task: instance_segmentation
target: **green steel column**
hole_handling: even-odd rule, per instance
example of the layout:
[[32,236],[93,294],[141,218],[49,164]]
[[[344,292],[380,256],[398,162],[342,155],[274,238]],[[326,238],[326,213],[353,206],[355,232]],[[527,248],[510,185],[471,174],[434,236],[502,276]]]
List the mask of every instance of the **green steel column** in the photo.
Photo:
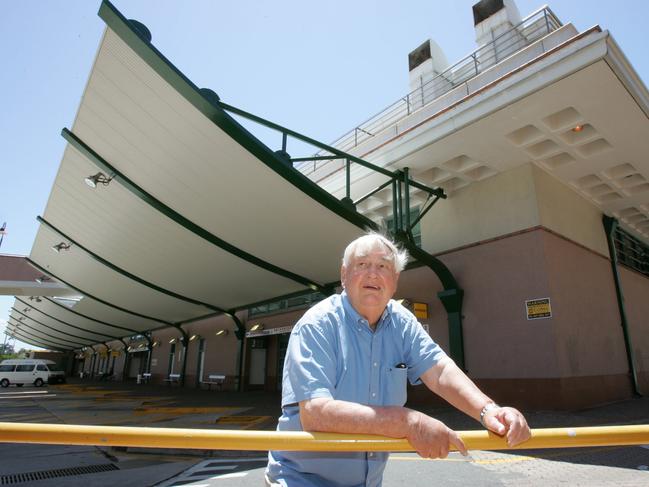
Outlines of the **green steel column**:
[[185,379],[187,360],[187,354],[189,342],[189,337],[186,331],[179,326],[174,324],[173,326],[181,332],[182,336],[180,341],[183,347],[183,359],[181,373],[180,382],[180,386],[184,387],[185,383]]
[[346,164],[345,168],[346,176],[346,197],[351,200],[351,187],[350,160],[346,158]]
[[239,346],[238,369],[238,392],[243,392],[243,358],[244,354],[245,332],[245,328],[239,328],[235,331],[235,335],[239,342]]
[[117,339],[123,344],[124,361],[122,373],[122,381],[125,382],[127,378],[127,374],[128,370],[127,368],[128,364],[128,344],[121,338]]
[[459,288],[454,289],[449,289],[439,292],[437,295],[447,311],[449,332],[450,356],[461,369],[466,371],[465,363],[463,337],[462,322],[462,314],[463,290]]
[[397,180],[393,178],[392,183],[392,194],[393,198],[392,202],[393,210],[393,221],[392,230],[394,235],[397,235],[399,228],[398,220],[397,197],[397,188],[396,190]]
[[144,336],[147,341],[148,345],[148,350],[149,350],[147,358],[146,371],[147,373],[151,373],[151,365],[153,349],[153,341],[151,340],[150,333],[148,332],[143,334],[145,335]]
[[413,241],[412,233],[410,229],[410,208],[409,187],[410,189],[409,180],[409,170],[406,166],[403,170],[404,195],[405,211],[405,221],[402,228],[408,235]]
[[603,220],[608,246],[616,292],[617,301],[623,332],[626,353],[629,370],[631,376],[634,395],[642,396],[639,388],[637,374],[633,357],[633,352],[630,334],[628,329],[628,325],[621,282],[617,266],[617,254],[614,242],[614,234],[618,224],[617,219],[604,215]]
[[397,214],[400,216],[397,220],[397,227],[400,232],[403,228],[403,199],[401,196],[401,178],[397,178]]
[[466,371],[465,363],[463,337],[462,324],[463,291],[453,275],[443,262],[427,252],[415,245],[405,232],[399,232],[395,237],[408,251],[411,256],[415,259],[429,267],[439,278],[444,290],[436,294],[444,306],[447,313],[448,324],[449,328],[450,356],[461,369]]
[[243,392],[243,366],[244,344],[246,330],[245,327],[234,311],[227,314],[234,322],[236,327],[235,334],[236,338],[240,341],[239,346],[238,369],[238,381],[237,388],[238,392]]

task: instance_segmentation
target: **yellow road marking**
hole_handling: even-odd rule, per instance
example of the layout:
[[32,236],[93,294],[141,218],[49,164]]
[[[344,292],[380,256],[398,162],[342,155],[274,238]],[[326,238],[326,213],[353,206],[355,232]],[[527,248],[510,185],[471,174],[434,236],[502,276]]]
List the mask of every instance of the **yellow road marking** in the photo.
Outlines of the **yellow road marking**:
[[241,408],[227,407],[163,407],[147,406],[134,409],[135,414],[211,414],[220,414],[230,412]]
[[241,425],[243,429],[252,429],[257,426],[270,420],[272,418],[269,416],[236,416],[224,416],[216,419],[216,424],[235,425]]
[[[483,459],[465,458],[428,459],[419,457],[401,456],[390,455],[390,460],[407,461],[429,461],[468,462],[480,465],[505,464],[537,460],[549,460],[554,458],[575,456],[584,453],[584,451],[567,451],[564,448],[562,451],[540,454],[535,456],[509,455],[504,458]],[[614,447],[588,448],[587,452],[588,454],[620,449],[625,447],[618,446]]]

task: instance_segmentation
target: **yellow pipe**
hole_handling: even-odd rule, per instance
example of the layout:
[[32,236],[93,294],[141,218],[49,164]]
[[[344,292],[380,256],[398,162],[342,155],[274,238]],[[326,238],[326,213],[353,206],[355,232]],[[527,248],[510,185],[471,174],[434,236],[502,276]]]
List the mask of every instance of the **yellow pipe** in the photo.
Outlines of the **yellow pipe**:
[[[356,435],[329,433],[223,430],[72,425],[0,422],[0,443],[27,443],[77,445],[93,445],[186,449],[237,450],[348,451],[414,451],[407,440],[371,435]],[[649,444],[649,425],[532,429],[532,438],[514,449],[558,448]],[[469,450],[481,450],[510,449],[503,438],[486,431],[460,431],[459,433]]]

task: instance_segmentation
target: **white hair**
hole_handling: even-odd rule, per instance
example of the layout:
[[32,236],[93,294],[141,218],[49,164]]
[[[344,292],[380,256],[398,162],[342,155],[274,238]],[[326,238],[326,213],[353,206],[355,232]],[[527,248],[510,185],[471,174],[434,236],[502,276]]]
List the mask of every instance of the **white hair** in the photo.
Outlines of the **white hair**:
[[367,234],[356,239],[347,246],[344,252],[342,262],[343,267],[347,268],[352,258],[364,255],[377,248],[381,248],[388,251],[388,255],[393,264],[395,271],[399,274],[405,267],[409,258],[407,250],[401,249],[390,239],[381,233],[375,232],[368,232]]

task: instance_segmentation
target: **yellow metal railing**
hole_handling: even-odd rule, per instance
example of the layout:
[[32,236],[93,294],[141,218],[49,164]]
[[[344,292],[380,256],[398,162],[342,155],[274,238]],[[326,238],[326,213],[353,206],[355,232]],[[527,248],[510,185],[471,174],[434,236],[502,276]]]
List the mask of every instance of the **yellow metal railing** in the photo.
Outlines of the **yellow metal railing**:
[[[72,425],[0,422],[0,443],[26,443],[76,445],[93,445],[160,448],[228,450],[259,450],[324,451],[392,451],[399,452],[414,451],[407,440],[371,435],[356,435],[329,433],[223,430]],[[533,429],[531,439],[513,449],[558,448],[649,444],[649,425]],[[511,449],[503,438],[486,431],[460,431],[459,434],[469,450],[500,450]]]

